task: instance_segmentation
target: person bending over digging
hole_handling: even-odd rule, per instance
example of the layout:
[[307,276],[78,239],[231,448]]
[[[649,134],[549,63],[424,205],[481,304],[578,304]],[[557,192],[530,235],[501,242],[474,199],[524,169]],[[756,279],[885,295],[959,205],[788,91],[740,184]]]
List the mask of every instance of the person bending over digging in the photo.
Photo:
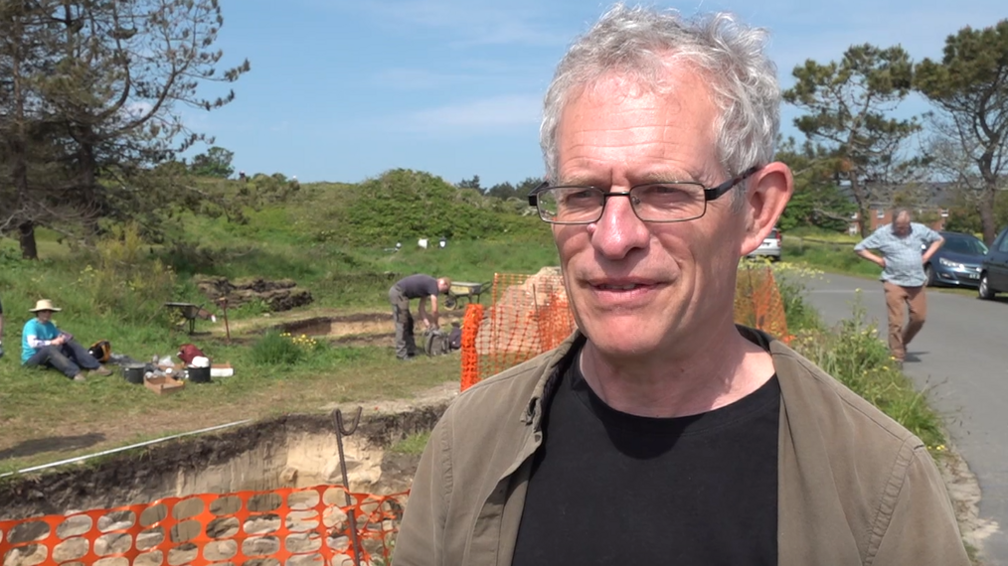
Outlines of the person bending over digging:
[[29,368],[34,367],[53,368],[60,371],[69,378],[77,382],[86,381],[81,369],[90,370],[94,373],[105,376],[112,374],[69,334],[60,331],[52,321],[52,313],[61,311],[50,300],[38,300],[36,307],[30,310],[36,316],[25,324],[22,335],[22,365]]
[[[416,346],[413,332],[414,322],[409,306],[411,299],[419,299],[418,314],[425,328],[438,328],[438,294],[447,292],[451,285],[451,279],[444,277],[436,279],[430,275],[414,274],[399,280],[389,291],[389,299],[393,309],[393,317],[395,325],[395,347],[397,358],[404,360],[413,358],[416,353]],[[431,302],[430,313],[426,309],[427,301]]]

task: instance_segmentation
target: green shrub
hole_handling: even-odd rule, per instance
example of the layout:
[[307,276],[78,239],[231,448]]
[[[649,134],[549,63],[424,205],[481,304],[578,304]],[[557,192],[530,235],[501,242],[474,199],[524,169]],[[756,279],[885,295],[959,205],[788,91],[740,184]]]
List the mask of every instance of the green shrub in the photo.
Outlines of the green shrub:
[[255,363],[263,365],[295,365],[305,359],[308,352],[293,341],[288,334],[273,331],[269,331],[252,346],[252,358]]
[[875,327],[867,322],[866,310],[857,298],[851,318],[843,320],[833,331],[810,331],[798,336],[792,345],[798,351],[807,357],[826,372],[834,377],[922,439],[931,449],[941,451],[944,444],[944,437],[939,416],[928,406],[926,392],[917,391],[912,382],[895,366],[885,343],[881,340]]
[[430,432],[421,432],[415,433],[404,438],[393,445],[390,450],[395,453],[411,455],[421,455],[430,438]]
[[789,333],[794,334],[801,331],[821,328],[822,324],[821,318],[817,310],[808,303],[805,299],[808,290],[806,280],[821,278],[822,272],[808,267],[787,262],[777,262],[772,264],[775,280],[778,286],[782,301]]
[[440,178],[427,173],[401,169],[387,171],[379,177],[361,183],[345,206],[334,214],[335,225],[332,232],[315,236],[328,242],[338,233],[350,244],[372,246],[412,241],[421,237],[433,238],[446,237],[453,240],[476,240],[510,233],[542,230],[542,226],[538,219],[507,208],[500,209],[498,199],[483,196],[476,191],[461,190]]
[[176,291],[176,276],[174,270],[149,254],[150,246],[141,238],[139,228],[132,223],[114,232],[112,236],[99,242],[88,263],[80,273],[77,282],[88,293],[91,303],[89,311],[110,315],[130,323],[148,324],[157,320],[166,321],[167,314],[162,305],[171,300]]

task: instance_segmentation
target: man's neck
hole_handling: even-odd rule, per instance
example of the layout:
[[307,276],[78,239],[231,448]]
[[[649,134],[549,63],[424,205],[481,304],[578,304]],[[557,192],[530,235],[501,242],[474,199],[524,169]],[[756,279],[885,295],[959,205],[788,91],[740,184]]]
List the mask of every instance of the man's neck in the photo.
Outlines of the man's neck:
[[667,356],[646,364],[625,364],[608,359],[588,341],[582,349],[579,357],[581,371],[588,385],[607,405],[619,411],[640,416],[665,418],[699,414],[729,405],[754,392],[771,379],[775,371],[771,357],[765,350],[741,336],[732,325],[729,331],[724,331],[720,340],[706,342],[718,347],[695,348],[690,356]]

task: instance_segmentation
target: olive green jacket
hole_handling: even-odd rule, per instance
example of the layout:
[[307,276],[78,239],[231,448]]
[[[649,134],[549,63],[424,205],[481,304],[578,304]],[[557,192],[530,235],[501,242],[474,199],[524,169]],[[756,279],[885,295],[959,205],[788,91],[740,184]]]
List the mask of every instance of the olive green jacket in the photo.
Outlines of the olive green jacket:
[[[947,490],[933,460],[920,439],[782,343],[754,330],[739,328],[749,340],[769,347],[781,389],[778,464],[778,564],[785,565],[969,566]],[[462,393],[451,405],[435,427],[416,474],[393,556],[395,566],[437,565],[442,566],[486,565],[509,566],[514,552],[533,455],[542,443],[542,413],[563,366],[585,338],[576,333],[558,348],[482,382]]]

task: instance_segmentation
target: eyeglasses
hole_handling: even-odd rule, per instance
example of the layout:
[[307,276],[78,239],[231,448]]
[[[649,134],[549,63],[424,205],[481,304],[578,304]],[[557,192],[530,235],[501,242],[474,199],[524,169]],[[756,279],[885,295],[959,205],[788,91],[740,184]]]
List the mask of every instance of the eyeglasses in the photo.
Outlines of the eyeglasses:
[[541,220],[555,224],[590,224],[598,221],[602,216],[607,200],[612,197],[629,197],[633,211],[641,221],[660,223],[690,221],[704,216],[708,202],[720,197],[761,168],[754,166],[739,175],[712,188],[705,187],[702,183],[691,181],[675,181],[637,185],[624,192],[612,192],[591,186],[549,186],[546,181],[529,193],[529,205],[537,207]]

